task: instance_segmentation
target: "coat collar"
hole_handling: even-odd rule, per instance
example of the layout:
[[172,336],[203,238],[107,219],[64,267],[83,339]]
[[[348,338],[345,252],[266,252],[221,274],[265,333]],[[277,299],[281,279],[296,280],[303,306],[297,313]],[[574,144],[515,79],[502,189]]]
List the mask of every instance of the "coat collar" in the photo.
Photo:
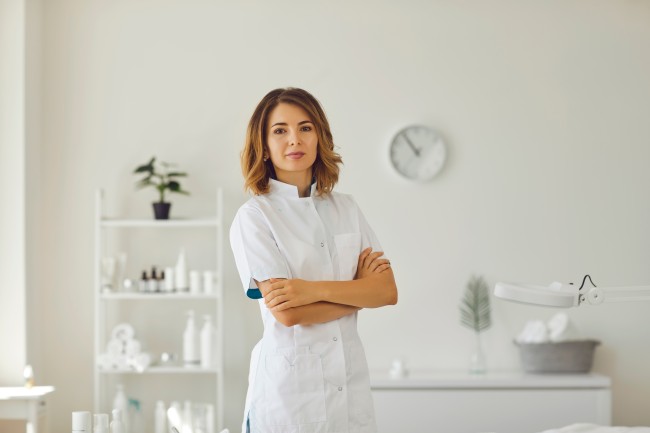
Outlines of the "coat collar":
[[[287,198],[301,198],[298,191],[298,187],[290,184],[284,183],[280,181],[273,179],[269,179],[269,183],[270,189],[269,194],[273,196]],[[316,182],[312,182],[310,196],[313,197],[316,191]]]

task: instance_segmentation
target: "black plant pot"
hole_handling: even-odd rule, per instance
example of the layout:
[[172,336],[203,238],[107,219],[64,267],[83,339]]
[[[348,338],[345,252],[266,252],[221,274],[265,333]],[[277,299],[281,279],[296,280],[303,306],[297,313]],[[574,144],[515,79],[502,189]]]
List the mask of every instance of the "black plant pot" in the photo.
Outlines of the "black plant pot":
[[155,218],[157,220],[165,220],[169,219],[169,215],[171,206],[171,203],[165,202],[153,202],[153,206]]

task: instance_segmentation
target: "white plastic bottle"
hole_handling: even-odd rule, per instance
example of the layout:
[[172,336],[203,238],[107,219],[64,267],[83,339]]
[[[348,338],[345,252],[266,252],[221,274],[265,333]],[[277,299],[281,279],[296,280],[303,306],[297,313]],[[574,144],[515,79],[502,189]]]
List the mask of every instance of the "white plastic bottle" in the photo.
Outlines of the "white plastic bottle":
[[82,411],[72,412],[72,433],[91,433],[91,416],[90,412]]
[[172,401],[168,409],[167,414],[168,418],[167,419],[170,433],[182,433],[183,429],[183,422],[180,404],[178,401]]
[[109,433],[109,419],[108,414],[93,414],[94,424],[93,433]]
[[185,256],[185,251],[183,247],[180,252],[175,269],[174,275],[175,279],[175,287],[176,291],[185,291],[188,289],[187,272],[187,268]]
[[206,433],[215,433],[214,415],[214,405],[210,404],[206,404]]
[[122,420],[122,411],[118,409],[114,409],[112,412],[113,419],[110,424],[110,433],[126,433],[125,425]]
[[191,432],[193,428],[194,424],[193,419],[193,409],[191,401],[187,400],[184,402],[183,417],[183,429],[182,433],[187,432]]
[[123,424],[125,424],[125,429],[128,422],[128,431],[135,433],[142,433],[143,429],[143,424],[140,400],[129,398],[129,406],[127,414],[125,414],[124,419],[129,420]]
[[129,433],[129,425],[127,416],[128,414],[129,401],[125,393],[124,386],[123,384],[117,384],[116,387],[117,390],[113,402],[113,411],[117,410],[121,411],[121,416],[120,418],[122,427],[125,433]]
[[183,336],[183,362],[186,367],[192,367],[200,365],[199,344],[199,338],[195,323],[194,311],[190,310],[187,314],[188,315],[186,327]]
[[204,315],[204,323],[201,330],[200,337],[200,358],[201,368],[208,369],[213,367],[213,342],[215,333],[213,329],[212,320],[210,315]]
[[166,424],[167,417],[167,413],[165,407],[165,403],[162,401],[157,401],[156,406],[155,412],[154,427],[154,433],[167,433],[167,422]]

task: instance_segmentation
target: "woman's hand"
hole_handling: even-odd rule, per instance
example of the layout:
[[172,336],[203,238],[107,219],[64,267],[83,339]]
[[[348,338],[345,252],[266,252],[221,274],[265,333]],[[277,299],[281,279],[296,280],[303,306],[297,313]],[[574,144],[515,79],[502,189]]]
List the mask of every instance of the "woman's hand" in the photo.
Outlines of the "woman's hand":
[[319,293],[315,288],[310,286],[308,281],[297,279],[278,279],[270,278],[271,284],[268,291],[264,295],[266,306],[273,311],[282,311],[289,308],[297,307],[321,301]]
[[372,252],[372,248],[369,247],[362,251],[359,257],[357,272],[354,279],[358,279],[365,278],[374,273],[380,273],[390,268],[390,261],[387,259],[380,259],[384,252]]

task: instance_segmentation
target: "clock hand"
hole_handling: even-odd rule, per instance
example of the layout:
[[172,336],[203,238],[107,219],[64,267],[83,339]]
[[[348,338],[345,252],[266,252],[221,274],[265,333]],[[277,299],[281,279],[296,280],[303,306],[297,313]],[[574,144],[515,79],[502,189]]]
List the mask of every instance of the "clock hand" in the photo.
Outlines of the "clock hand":
[[412,142],[406,134],[404,134],[404,137],[407,143],[411,148],[417,157],[421,156],[420,155],[420,151]]

